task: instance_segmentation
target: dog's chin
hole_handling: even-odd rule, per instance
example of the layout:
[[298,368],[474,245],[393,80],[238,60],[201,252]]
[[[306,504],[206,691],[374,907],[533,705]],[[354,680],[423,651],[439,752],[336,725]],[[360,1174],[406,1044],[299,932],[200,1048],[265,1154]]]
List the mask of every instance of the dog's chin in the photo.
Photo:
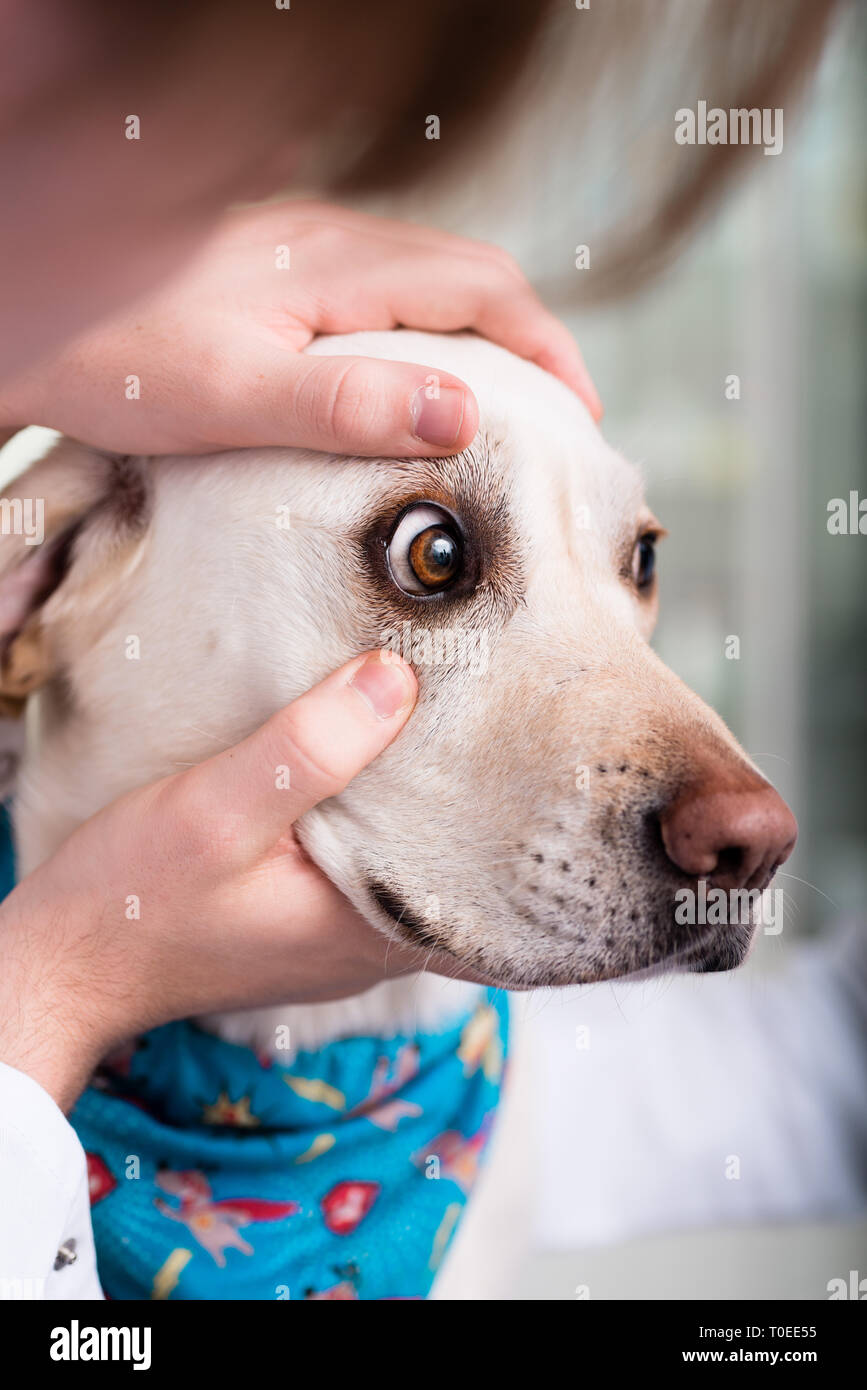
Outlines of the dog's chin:
[[686,967],[691,973],[723,973],[739,968],[747,958],[755,938],[754,928],[743,925],[734,925],[724,929],[717,928],[708,941]]
[[694,939],[685,947],[680,943],[654,961],[638,969],[625,971],[618,976],[606,977],[630,983],[638,983],[655,979],[668,974],[723,973],[738,969],[747,958],[754,938],[753,928],[740,925],[723,929],[717,927],[705,928],[703,932],[696,932]]
[[371,918],[420,953],[420,966],[438,973],[451,974],[478,984],[519,991],[545,987],[563,987],[611,981],[638,982],[671,973],[719,973],[739,968],[748,955],[754,934],[752,925],[696,926],[685,941],[683,928],[674,929],[665,922],[649,941],[608,948],[601,954],[578,943],[570,945],[567,933],[554,949],[540,951],[535,942],[522,962],[520,948],[502,956],[490,944],[476,948],[457,947],[432,924],[415,915],[397,891],[372,878],[367,885],[376,909]]

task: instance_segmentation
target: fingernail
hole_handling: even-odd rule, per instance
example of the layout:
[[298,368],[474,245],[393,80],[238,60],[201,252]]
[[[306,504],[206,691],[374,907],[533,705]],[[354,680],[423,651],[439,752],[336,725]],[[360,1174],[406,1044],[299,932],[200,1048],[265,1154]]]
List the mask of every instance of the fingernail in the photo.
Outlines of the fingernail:
[[428,395],[428,386],[419,386],[412,397],[412,433],[419,439],[440,448],[453,445],[459,436],[464,416],[464,393],[461,388],[450,386],[439,386],[435,395]]
[[411,702],[414,692],[402,661],[389,650],[370,654],[356,671],[349,684],[358,693],[379,720],[390,719]]

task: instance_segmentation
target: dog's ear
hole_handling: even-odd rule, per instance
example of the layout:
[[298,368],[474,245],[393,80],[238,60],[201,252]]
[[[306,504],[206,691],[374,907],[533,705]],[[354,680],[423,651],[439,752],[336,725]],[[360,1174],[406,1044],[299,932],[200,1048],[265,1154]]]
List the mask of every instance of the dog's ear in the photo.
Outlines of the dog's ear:
[[71,440],[59,438],[44,456],[4,486],[0,504],[0,716],[20,714],[28,695],[49,680],[60,669],[68,642],[87,643],[95,639],[113,610],[112,598],[118,593],[122,577],[139,563],[149,508],[147,478],[142,460],[99,453]]

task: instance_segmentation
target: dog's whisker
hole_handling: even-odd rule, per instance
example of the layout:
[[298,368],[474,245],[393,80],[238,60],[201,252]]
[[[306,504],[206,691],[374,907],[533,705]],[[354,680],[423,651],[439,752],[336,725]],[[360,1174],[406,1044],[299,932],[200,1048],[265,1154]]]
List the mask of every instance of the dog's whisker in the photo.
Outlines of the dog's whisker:
[[392,942],[393,939],[390,933],[386,938],[386,947],[383,970],[384,968],[384,974],[387,978],[387,972],[389,955]]
[[790,873],[778,870],[776,876],[791,879],[804,885],[810,888],[828,901],[835,909],[839,911],[839,905],[825,893],[815,885],[804,879]]

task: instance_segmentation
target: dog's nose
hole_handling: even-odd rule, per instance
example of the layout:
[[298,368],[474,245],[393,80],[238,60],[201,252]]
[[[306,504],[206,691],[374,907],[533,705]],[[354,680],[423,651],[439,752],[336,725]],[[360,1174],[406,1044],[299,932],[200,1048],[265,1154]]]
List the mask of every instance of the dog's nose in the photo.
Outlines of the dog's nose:
[[772,786],[755,778],[744,784],[724,786],[707,781],[685,788],[660,815],[662,839],[667,856],[678,868],[692,877],[703,878],[724,889],[761,889],[767,884],[775,871],[790,855],[797,837],[797,824],[791,811]]

